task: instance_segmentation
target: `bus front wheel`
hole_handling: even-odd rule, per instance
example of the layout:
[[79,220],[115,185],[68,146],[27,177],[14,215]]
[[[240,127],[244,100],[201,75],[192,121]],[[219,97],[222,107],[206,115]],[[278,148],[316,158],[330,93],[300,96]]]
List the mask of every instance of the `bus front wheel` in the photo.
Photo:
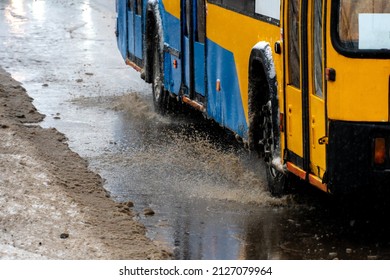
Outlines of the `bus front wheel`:
[[280,197],[284,195],[286,191],[286,185],[287,183],[286,178],[286,174],[280,171],[271,164],[267,164],[266,171],[268,190],[272,196],[276,197]]
[[278,148],[276,144],[275,137],[277,137],[274,132],[274,124],[272,116],[272,111],[271,100],[267,104],[262,107],[262,136],[259,142],[259,145],[262,149],[262,153],[265,161],[266,167],[266,173],[268,189],[272,196],[279,197],[286,193],[287,179],[287,175],[282,164],[279,154]]

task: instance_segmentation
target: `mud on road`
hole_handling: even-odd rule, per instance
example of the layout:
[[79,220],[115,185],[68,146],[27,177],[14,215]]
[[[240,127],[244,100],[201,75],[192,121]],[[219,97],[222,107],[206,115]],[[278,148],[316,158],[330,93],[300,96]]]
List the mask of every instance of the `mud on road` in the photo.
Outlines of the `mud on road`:
[[131,208],[132,202],[119,204],[110,199],[103,187],[103,179],[88,169],[86,161],[68,148],[66,137],[55,129],[45,129],[36,124],[45,117],[37,112],[24,88],[0,67],[0,259],[169,259],[171,254],[159,247],[145,236],[145,227],[135,220]]

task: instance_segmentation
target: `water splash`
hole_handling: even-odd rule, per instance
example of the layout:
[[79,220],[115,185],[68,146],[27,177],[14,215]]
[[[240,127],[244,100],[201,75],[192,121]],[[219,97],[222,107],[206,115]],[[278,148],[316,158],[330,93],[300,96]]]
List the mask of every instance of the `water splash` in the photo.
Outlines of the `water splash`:
[[[105,163],[102,169],[109,170],[111,178],[114,173],[121,174],[121,190],[111,190],[119,196],[125,195],[127,188],[129,193],[136,188],[147,188],[151,187],[165,193],[173,193],[195,198],[224,200],[238,202],[246,204],[250,203],[262,205],[267,204],[284,204],[286,199],[277,199],[270,197],[266,189],[266,180],[263,163],[243,148],[237,148],[237,143],[232,143],[223,130],[208,123],[204,120],[197,117],[169,116],[162,116],[154,112],[153,107],[148,97],[137,93],[128,93],[122,96],[111,97],[103,103],[105,107],[125,114],[128,127],[123,128],[129,132],[117,147],[117,151],[106,153],[99,158],[100,164]],[[141,139],[135,137],[135,131],[140,131],[139,127],[143,127]],[[131,178],[123,178],[123,174],[131,174]],[[102,98],[97,103],[102,105]]]

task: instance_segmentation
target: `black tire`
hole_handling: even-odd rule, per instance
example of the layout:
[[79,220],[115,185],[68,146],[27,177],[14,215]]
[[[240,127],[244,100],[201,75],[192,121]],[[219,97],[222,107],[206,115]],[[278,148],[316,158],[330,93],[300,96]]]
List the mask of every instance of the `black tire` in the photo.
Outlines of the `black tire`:
[[163,115],[166,111],[166,103],[167,95],[164,88],[163,80],[163,72],[162,53],[159,47],[160,43],[160,38],[156,33],[154,37],[153,58],[153,75],[152,84],[153,102],[155,111]]
[[266,165],[266,171],[268,190],[272,196],[276,197],[280,197],[287,193],[286,191],[288,183],[287,176],[287,172],[283,170],[283,166],[281,166],[278,162],[277,156],[278,152],[276,149],[278,149],[278,142],[276,137],[280,137],[275,129],[275,119],[272,113],[272,103],[270,100],[267,104],[262,107],[262,111],[261,118],[262,123],[261,127],[262,133],[262,137],[259,142],[259,146],[263,148],[260,152],[264,157]]
[[267,163],[266,170],[267,182],[268,190],[272,196],[277,197],[282,197],[285,193],[286,195],[287,178],[286,174],[280,171],[271,164]]
[[260,157],[264,159],[266,166],[266,170],[268,189],[271,195],[281,197],[287,189],[288,180],[287,179],[287,171],[284,171],[284,166],[278,162],[280,157],[280,139],[279,122],[277,92],[277,83],[276,76],[270,74],[271,69],[274,69],[273,61],[268,55],[268,47],[270,51],[270,46],[266,46],[262,49],[253,49],[250,56],[249,79],[249,90],[248,94],[249,102],[248,106],[250,123],[248,136],[249,140],[249,148],[256,151]]

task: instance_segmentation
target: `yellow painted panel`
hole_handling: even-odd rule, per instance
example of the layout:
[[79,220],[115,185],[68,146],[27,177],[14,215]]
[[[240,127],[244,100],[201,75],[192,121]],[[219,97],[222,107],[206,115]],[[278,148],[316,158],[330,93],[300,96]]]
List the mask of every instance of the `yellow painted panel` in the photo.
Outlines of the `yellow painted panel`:
[[[328,93],[328,113],[329,119],[351,121],[376,121],[380,122],[389,121],[389,87],[390,65],[389,59],[367,59],[349,58],[337,53],[334,49],[331,41],[330,28],[327,28],[327,63],[326,67],[335,69],[336,73],[336,82],[327,81]],[[331,1],[328,1],[328,8],[330,11]],[[327,22],[330,23],[330,14],[329,12]]]
[[321,146],[319,143],[319,139],[327,135],[326,134],[325,109],[323,99],[320,98],[311,94],[310,99],[310,151],[311,171],[316,175],[322,179],[324,173],[326,169],[326,145],[322,144]]
[[[235,60],[237,71],[242,101],[245,114],[248,121],[248,79],[249,59],[251,51],[258,42],[265,41],[270,43],[272,49],[275,42],[279,40],[281,31],[279,27],[268,23],[263,22],[241,14],[228,10],[212,4],[208,4],[207,9],[207,37],[214,42],[233,53]],[[279,86],[282,84],[282,56],[273,54],[275,62],[276,72]]]
[[328,58],[328,66],[336,70],[336,82],[328,82],[328,101],[329,119],[356,121],[378,121],[380,122],[389,121],[389,87],[390,65],[389,60],[355,59],[348,58],[331,52]]
[[[325,109],[325,99],[326,93],[322,84],[323,93],[322,91],[322,97],[315,95],[316,90],[315,87],[315,65],[314,61],[315,57],[315,40],[324,37],[315,38],[315,31],[315,25],[314,20],[308,20],[308,58],[309,94],[309,118],[308,122],[309,128],[310,170],[313,174],[322,179],[326,170],[326,145],[323,141],[321,145],[319,142],[320,139],[326,137],[326,127],[327,125]],[[309,6],[308,11],[312,13],[308,17],[310,18],[314,17],[313,13],[315,9],[313,2],[309,2]],[[322,53],[322,65],[324,65],[324,53]]]
[[179,19],[180,19],[180,0],[164,0],[162,1],[164,5],[166,11],[174,16]]
[[303,138],[302,121],[302,100],[301,91],[291,86],[286,86],[286,102],[287,110],[286,114],[287,126],[286,128],[287,142],[288,149],[292,151],[299,156],[303,158],[303,141],[302,136]]

